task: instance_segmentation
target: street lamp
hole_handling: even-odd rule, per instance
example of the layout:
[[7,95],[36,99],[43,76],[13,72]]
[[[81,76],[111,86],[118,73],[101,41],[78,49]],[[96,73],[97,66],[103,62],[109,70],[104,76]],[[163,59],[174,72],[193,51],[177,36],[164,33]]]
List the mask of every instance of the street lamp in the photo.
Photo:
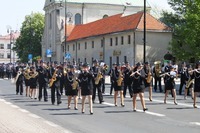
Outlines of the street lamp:
[[12,32],[12,27],[8,25],[7,28],[7,32],[10,36],[10,64],[11,62],[11,48],[12,40],[12,36],[13,30]]
[[143,61],[145,64],[146,60],[146,0],[144,0],[144,48],[143,52],[144,50],[143,55],[144,53],[143,57]]

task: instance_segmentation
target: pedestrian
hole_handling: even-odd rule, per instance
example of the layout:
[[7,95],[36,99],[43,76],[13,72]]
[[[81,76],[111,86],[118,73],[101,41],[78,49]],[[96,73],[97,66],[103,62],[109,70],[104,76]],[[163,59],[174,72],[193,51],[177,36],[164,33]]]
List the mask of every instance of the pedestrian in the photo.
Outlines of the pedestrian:
[[147,109],[148,110],[146,107],[144,99],[144,93],[145,85],[144,83],[146,79],[145,73],[142,65],[139,61],[136,65],[136,66],[133,70],[132,74],[130,75],[132,78],[132,80],[133,84],[132,82],[133,94],[133,111],[136,112],[136,102],[137,96],[139,93],[139,95],[143,109],[144,113]]
[[88,96],[89,103],[90,113],[92,116],[93,112],[93,104],[92,100],[93,90],[93,81],[92,81],[94,77],[93,78],[93,74],[89,71],[89,65],[86,63],[84,63],[82,67],[82,73],[80,74],[78,78],[80,82],[81,91],[82,99],[82,110],[81,108],[82,113],[85,113],[85,104],[86,96]]
[[74,109],[77,110],[78,110],[77,104],[78,102],[78,96],[77,98],[78,92],[78,83],[77,78],[75,74],[74,67],[75,66],[71,65],[69,67],[70,70],[67,72],[66,73],[64,76],[65,77],[65,81],[63,82],[66,82],[66,86],[67,90],[66,89],[66,94],[68,97],[68,109],[72,108],[71,107],[71,100],[73,96],[74,102]]

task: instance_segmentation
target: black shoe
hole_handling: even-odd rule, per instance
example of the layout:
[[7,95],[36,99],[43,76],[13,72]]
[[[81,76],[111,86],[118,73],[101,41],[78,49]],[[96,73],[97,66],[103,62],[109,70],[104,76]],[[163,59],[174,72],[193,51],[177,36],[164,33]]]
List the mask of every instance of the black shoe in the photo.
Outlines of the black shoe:
[[20,95],[23,95],[23,93],[20,93]]
[[194,108],[198,108],[197,107],[194,103],[193,106]]
[[48,100],[44,100],[44,102],[48,102]]
[[125,105],[123,104],[121,104],[121,107],[125,107]]
[[103,100],[99,102],[101,104],[105,101]]
[[133,112],[136,112],[136,109],[133,109]]
[[78,110],[78,108],[76,107],[74,107],[74,110]]
[[40,97],[39,100],[40,101],[41,101]]
[[57,101],[57,105],[61,104],[62,102],[63,101],[59,101],[58,103]]
[[90,114],[93,115],[93,112],[90,111]]
[[161,89],[160,92],[161,93],[164,91]]
[[148,110],[148,108],[144,108],[143,111],[146,112],[144,111]]
[[55,105],[55,103],[52,103],[52,105]]
[[18,95],[18,93],[15,94]]

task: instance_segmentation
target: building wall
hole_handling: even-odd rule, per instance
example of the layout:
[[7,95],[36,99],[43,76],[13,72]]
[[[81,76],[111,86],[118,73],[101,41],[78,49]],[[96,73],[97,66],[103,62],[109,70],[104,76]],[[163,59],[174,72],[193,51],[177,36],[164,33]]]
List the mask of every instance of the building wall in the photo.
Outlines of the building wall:
[[[92,63],[92,59],[94,59],[103,60],[106,64],[110,65],[115,62],[117,63],[121,63],[127,61],[132,65],[133,65],[138,62],[143,62],[143,32],[141,31],[126,31],[128,32],[124,32],[113,34],[109,34],[107,35],[90,38],[80,40],[76,42],[77,41],[70,42],[68,43],[69,47],[70,48],[66,50],[70,53],[72,57],[70,61],[85,62],[85,58],[87,59],[86,61],[90,64]],[[172,38],[172,33],[168,32],[159,32],[153,31],[155,32],[147,32],[146,57],[146,61],[153,63],[153,62],[158,60],[162,60],[164,56],[167,52],[168,45]],[[92,48],[92,41],[94,41],[94,48]],[[116,38],[118,38],[118,43],[116,46]],[[85,49],[85,43],[87,43],[87,49]],[[101,40],[103,40],[105,39],[104,44],[103,42],[103,45]],[[128,39],[130,35],[130,44],[128,40]],[[112,45],[111,47],[111,42],[110,40],[112,37]],[[123,45],[121,42],[123,36]],[[79,48],[79,42],[80,44],[80,51]],[[77,44],[77,48],[76,50],[76,46]]]
[[[61,23],[63,19],[64,21],[65,11],[64,4],[63,2],[63,7],[60,6],[60,3],[53,3],[48,5],[48,4],[44,7],[45,13],[45,26],[43,38],[42,43],[42,56],[43,60],[49,61],[53,61],[64,62],[63,58],[65,54],[63,51],[64,43],[61,42],[64,42],[64,29],[61,30]],[[79,3],[67,2],[66,8],[66,12],[68,15],[68,13],[72,14],[71,20],[73,21],[70,24],[74,25],[75,21],[75,15],[78,13],[83,17],[82,22],[83,24],[98,20],[103,18],[104,15],[112,16],[113,15],[118,14],[123,12],[124,6],[125,5],[114,5],[108,4],[110,5],[102,4],[91,4],[83,3],[85,4]],[[125,15],[127,15],[135,13],[139,11],[143,10],[143,7],[135,6],[137,7],[129,6],[126,10]],[[51,49],[53,53],[51,58],[47,58],[46,55],[46,51],[47,49]],[[70,19],[67,15],[66,24],[69,24],[69,20]],[[60,14],[58,17],[55,10],[59,10]],[[51,24],[51,29],[50,26],[50,22]],[[51,17],[50,19],[50,15],[51,13]]]

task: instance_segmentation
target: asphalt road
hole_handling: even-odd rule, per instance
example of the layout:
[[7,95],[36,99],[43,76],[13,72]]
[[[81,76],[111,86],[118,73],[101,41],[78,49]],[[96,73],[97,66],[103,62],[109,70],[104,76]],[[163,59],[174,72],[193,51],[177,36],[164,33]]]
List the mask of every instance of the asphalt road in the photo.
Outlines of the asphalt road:
[[[86,107],[85,114],[81,114],[81,99],[78,105],[79,110],[73,110],[73,104],[71,105],[72,109],[67,109],[67,97],[62,95],[62,104],[58,106],[56,105],[51,105],[50,96],[49,97],[49,101],[47,102],[40,101],[23,96],[15,94],[15,85],[11,84],[10,80],[0,80],[0,99],[3,99],[19,107],[24,110],[26,110],[36,116],[38,116],[71,132],[78,133],[139,133],[179,133],[179,132],[184,133],[200,133],[200,102],[200,98],[197,99],[197,104],[199,108],[195,109],[193,107],[193,101],[189,96],[187,100],[184,100],[183,96],[177,96],[178,105],[174,105],[173,100],[170,94],[167,100],[167,104],[163,104],[164,93],[153,93],[153,100],[151,103],[148,99],[148,91],[145,92],[145,96],[146,106],[149,110],[144,113],[142,110],[141,104],[139,98],[137,101],[137,112],[133,112],[132,108],[132,100],[129,96],[125,98],[125,107],[120,107],[122,106],[115,107],[113,103],[113,96],[108,95],[109,90],[110,86],[106,84],[106,93],[104,96],[104,104],[99,104],[97,100],[93,107],[94,107],[94,114],[92,115],[89,114],[89,108],[87,103]],[[120,99],[118,99],[118,105],[120,105]],[[50,90],[48,90],[48,94],[50,94]]]

